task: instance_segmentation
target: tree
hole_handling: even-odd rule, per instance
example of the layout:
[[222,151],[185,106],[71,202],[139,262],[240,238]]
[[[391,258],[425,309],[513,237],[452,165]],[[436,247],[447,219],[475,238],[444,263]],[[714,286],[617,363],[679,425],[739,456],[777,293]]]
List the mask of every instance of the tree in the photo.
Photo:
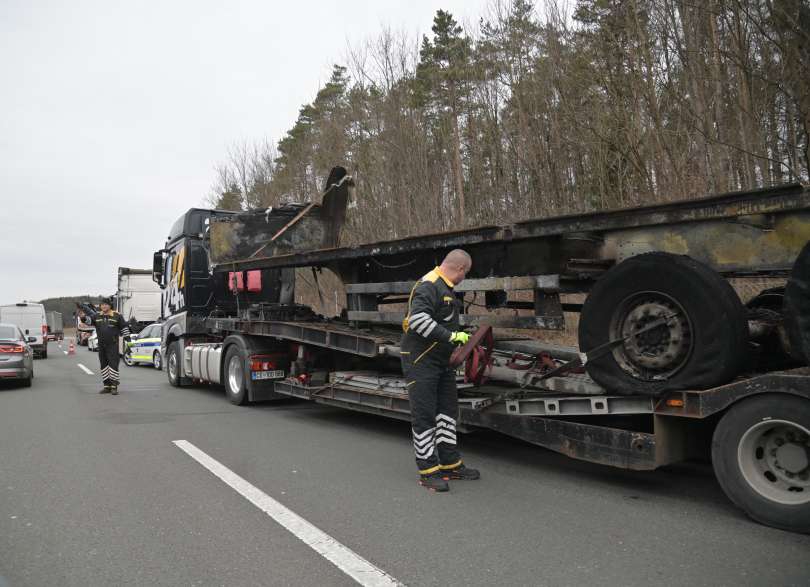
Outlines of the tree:
[[434,118],[438,120],[440,127],[449,126],[450,131],[452,159],[451,163],[458,206],[457,222],[461,227],[466,223],[464,178],[461,148],[460,118],[470,91],[469,85],[471,48],[470,39],[463,34],[463,28],[457,23],[449,12],[438,10],[434,18],[432,29],[433,40],[423,37],[416,73],[415,96],[423,105],[432,109]]

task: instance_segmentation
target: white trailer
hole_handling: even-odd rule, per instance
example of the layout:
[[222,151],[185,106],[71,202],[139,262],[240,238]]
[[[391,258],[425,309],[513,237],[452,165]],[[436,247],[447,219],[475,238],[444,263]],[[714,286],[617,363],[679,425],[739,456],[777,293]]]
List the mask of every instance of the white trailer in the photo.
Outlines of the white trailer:
[[145,326],[159,320],[161,312],[161,289],[152,279],[152,274],[151,270],[129,268],[125,267],[118,267],[118,285],[115,300],[116,309],[130,325],[131,329],[135,332],[139,332]]
[[62,314],[60,312],[52,311],[48,311],[46,314],[47,327],[48,331],[48,336],[50,340],[62,340],[64,331],[63,318]]

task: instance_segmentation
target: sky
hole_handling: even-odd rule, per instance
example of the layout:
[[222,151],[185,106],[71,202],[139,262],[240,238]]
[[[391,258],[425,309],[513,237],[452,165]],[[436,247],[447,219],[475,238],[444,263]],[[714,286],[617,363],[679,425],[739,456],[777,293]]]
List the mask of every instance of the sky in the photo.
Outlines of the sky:
[[0,304],[70,295],[115,293],[118,266],[151,268],[152,253],[162,247],[172,223],[190,207],[203,207],[214,178],[214,166],[225,158],[228,147],[240,141],[277,140],[293,125],[301,105],[312,101],[320,85],[328,79],[333,63],[344,63],[348,48],[375,38],[385,27],[415,36],[429,33],[436,9],[449,10],[459,22],[478,23],[490,0],[437,0],[249,1],[213,2],[205,0],[120,2],[115,0],[82,1],[2,0],[0,4]]

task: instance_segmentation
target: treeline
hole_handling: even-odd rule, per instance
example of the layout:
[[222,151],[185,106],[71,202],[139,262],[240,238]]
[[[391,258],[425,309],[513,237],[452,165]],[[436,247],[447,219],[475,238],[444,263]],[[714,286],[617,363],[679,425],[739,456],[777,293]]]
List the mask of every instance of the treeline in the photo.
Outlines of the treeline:
[[448,12],[437,11],[431,33],[417,42],[388,30],[360,47],[354,47],[280,141],[236,144],[218,167],[211,201],[227,209],[275,205],[288,200],[305,201],[318,197],[330,167],[345,164],[358,180],[346,240],[366,241],[572,212],[637,205],[790,181],[807,181],[810,168],[810,8],[808,0],[578,0],[570,14],[548,0],[541,15],[529,0],[495,1],[474,30],[465,30]]

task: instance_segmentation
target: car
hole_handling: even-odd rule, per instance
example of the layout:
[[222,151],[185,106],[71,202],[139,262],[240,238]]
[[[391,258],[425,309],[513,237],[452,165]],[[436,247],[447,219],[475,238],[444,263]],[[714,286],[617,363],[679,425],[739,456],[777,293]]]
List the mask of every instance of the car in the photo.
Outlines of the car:
[[27,339],[34,338],[30,343],[34,353],[43,359],[47,359],[48,351],[46,336],[48,331],[46,313],[43,305],[39,303],[27,302],[12,304],[0,306],[0,323],[15,325],[21,329]]
[[33,350],[30,343],[36,342],[36,337],[24,335],[20,328],[14,324],[0,323],[0,380],[16,379],[22,381],[24,387],[30,387],[34,376],[33,355]]
[[94,330],[87,339],[87,346],[89,351],[98,352],[98,337],[96,331]]
[[154,323],[145,327],[140,333],[132,335],[132,340],[128,343],[124,353],[124,362],[129,366],[133,366],[137,364],[149,364],[158,370],[162,370],[161,339],[161,331],[162,325],[159,323]]

